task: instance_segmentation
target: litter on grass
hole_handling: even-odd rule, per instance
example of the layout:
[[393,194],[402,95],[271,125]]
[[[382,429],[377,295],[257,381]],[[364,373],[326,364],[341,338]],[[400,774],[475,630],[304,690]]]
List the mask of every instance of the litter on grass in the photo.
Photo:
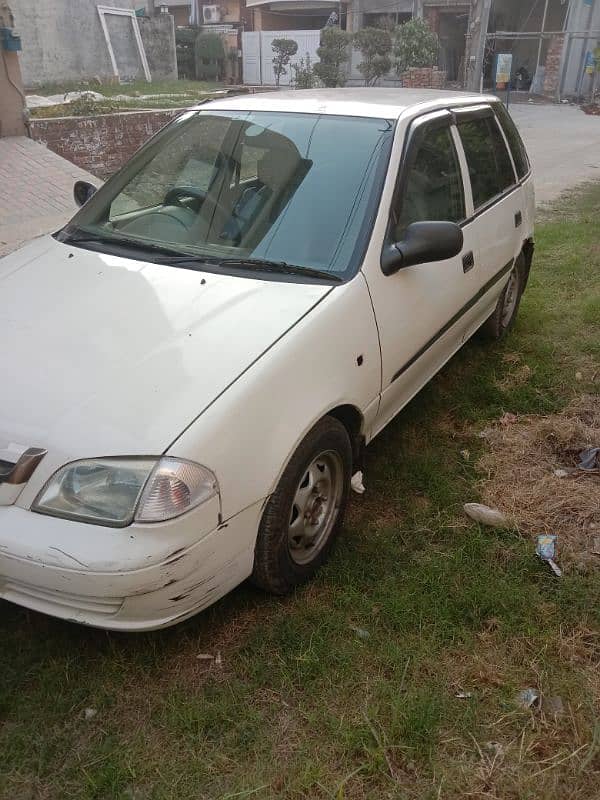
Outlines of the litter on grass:
[[590,471],[600,470],[600,447],[591,447],[581,451],[578,466],[579,470]]
[[351,477],[351,488],[355,493],[360,494],[365,494],[365,488],[363,484],[363,475],[362,471],[358,471]]
[[349,625],[350,629],[355,633],[358,638],[365,640],[371,637],[369,631],[353,625]]
[[562,572],[555,560],[556,556],[556,550],[557,536],[553,534],[542,534],[537,537],[536,553],[541,560],[547,562],[556,576],[561,578]]
[[536,554],[543,560],[547,561],[555,558],[557,537],[556,535],[548,535],[544,534],[537,537]]
[[482,504],[476,503],[466,503],[463,507],[465,512],[469,517],[478,522],[485,525],[502,528],[510,527],[510,523],[508,519],[503,513],[498,510]]
[[[586,395],[576,400],[560,413],[544,416],[522,416],[510,424],[497,423],[486,435],[487,451],[479,461],[478,466],[483,475],[478,487],[482,501],[490,507],[500,509],[519,531],[535,539],[541,533],[560,533],[562,565],[574,563],[580,570],[599,566],[598,555],[593,554],[593,537],[600,534],[600,473],[578,469],[581,451],[595,447],[600,440],[600,396]],[[568,473],[557,480],[556,470]]]
[[521,706],[522,708],[529,709],[535,704],[539,701],[540,696],[538,691],[532,688],[528,688],[519,692],[516,698],[517,705]]

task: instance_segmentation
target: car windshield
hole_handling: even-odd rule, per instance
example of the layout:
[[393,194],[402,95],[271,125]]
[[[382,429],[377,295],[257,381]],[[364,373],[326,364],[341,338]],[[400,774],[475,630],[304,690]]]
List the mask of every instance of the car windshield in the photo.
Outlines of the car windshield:
[[384,119],[285,112],[206,110],[186,113],[156,137],[94,195],[60,235],[75,242],[102,242],[103,250],[125,246],[173,257],[170,263],[185,265],[187,257],[227,271],[228,264],[249,268],[268,264],[275,273],[278,266],[324,272],[339,280],[351,274],[362,257],[372,224],[388,160],[394,122]]

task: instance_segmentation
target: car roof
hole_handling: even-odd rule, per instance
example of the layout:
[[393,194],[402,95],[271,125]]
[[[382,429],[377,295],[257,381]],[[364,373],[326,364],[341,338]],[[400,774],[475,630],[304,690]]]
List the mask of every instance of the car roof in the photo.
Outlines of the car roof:
[[298,112],[395,119],[407,111],[415,109],[421,112],[454,106],[478,104],[498,101],[494,96],[444,90],[365,87],[349,88],[276,91],[262,91],[251,94],[236,95],[206,103],[199,107],[203,110],[214,109],[245,111],[269,111]]

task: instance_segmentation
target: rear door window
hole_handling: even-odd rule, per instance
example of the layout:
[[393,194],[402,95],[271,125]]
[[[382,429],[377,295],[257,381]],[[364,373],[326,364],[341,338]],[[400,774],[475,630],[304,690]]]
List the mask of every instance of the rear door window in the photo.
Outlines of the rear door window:
[[510,157],[504,139],[492,113],[486,116],[458,121],[458,129],[465,152],[472,188],[474,206],[476,210],[498,196],[515,183],[515,176]]
[[495,103],[494,110],[508,142],[519,179],[523,178],[530,170],[529,162],[526,150],[520,135],[513,120],[504,105],[500,103]]

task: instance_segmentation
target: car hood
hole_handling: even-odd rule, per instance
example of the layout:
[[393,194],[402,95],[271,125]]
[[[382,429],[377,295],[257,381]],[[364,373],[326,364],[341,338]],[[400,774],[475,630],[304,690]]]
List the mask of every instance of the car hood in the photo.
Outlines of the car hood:
[[0,262],[0,375],[0,459],[8,446],[41,447],[53,452],[52,461],[113,454],[158,454],[164,451],[190,423],[279,338],[283,336],[331,290],[331,286],[233,277],[149,263],[76,248],[43,236]]

